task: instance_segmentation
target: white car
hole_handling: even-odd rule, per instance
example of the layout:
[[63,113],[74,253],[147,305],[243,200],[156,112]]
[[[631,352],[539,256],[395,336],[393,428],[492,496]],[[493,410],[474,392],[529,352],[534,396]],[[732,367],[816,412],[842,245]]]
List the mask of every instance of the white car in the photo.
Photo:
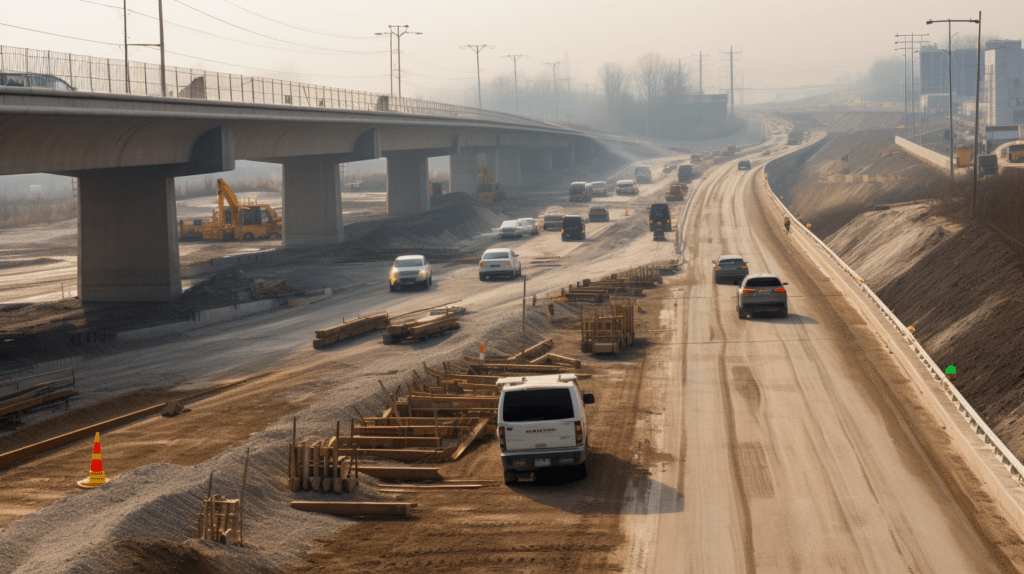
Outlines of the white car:
[[498,234],[499,238],[505,239],[518,238],[523,236],[522,231],[520,226],[516,220],[506,220],[500,225]]
[[389,287],[392,292],[396,291],[403,287],[409,286],[427,289],[432,283],[432,272],[430,264],[423,255],[408,255],[397,257],[389,273]]
[[526,236],[539,234],[539,229],[535,219],[531,218],[522,218],[517,220],[517,222],[521,229],[522,235]]
[[596,181],[588,184],[591,188],[592,196],[597,197],[607,197],[607,186],[606,182],[602,181]]
[[482,282],[492,277],[505,277],[513,279],[521,275],[521,264],[518,256],[511,248],[492,248],[484,252],[479,263],[479,277]]
[[588,429],[584,405],[595,403],[593,394],[581,392],[575,374],[560,374],[522,377],[510,377],[498,379],[496,384],[501,388],[497,416],[497,430],[505,483],[514,484],[522,473],[532,473],[541,468],[558,467],[574,467],[583,478],[588,475]]

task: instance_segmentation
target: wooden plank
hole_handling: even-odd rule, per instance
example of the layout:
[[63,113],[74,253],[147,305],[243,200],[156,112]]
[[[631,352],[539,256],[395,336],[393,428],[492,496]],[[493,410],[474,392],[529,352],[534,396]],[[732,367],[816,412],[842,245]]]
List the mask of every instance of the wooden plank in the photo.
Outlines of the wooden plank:
[[[434,461],[439,462],[447,459],[456,447],[447,447],[443,449],[422,450],[410,449],[358,449],[359,457],[369,456],[406,462],[429,462]],[[360,466],[360,470],[365,467]]]
[[394,426],[355,426],[355,431],[360,436],[391,436],[395,437],[408,436],[416,437],[420,436],[450,438],[458,438],[461,434],[470,430],[469,426],[400,426],[396,425]]
[[44,395],[27,399],[16,399],[6,402],[8,403],[0,406],[0,416],[4,416],[9,414],[22,412],[44,404],[77,395],[78,391],[74,389],[66,389],[66,390],[49,393]]
[[530,361],[529,360],[529,364],[546,364],[550,362],[550,353],[546,353]]
[[413,467],[409,466],[395,467],[374,467],[362,466],[359,472],[384,480],[408,480],[431,481],[439,481],[443,479],[439,472],[439,467]]
[[343,332],[347,330],[352,330],[369,325],[375,325],[382,320],[386,321],[389,315],[385,312],[360,318],[326,329],[315,331],[316,338],[323,339]]
[[440,447],[443,440],[439,437],[413,436],[341,436],[340,441],[343,446],[376,447],[400,448],[417,447]]
[[553,339],[547,339],[528,348],[521,352],[507,358],[507,361],[516,361],[522,358],[532,358],[543,354],[555,346]]
[[[365,421],[368,426],[378,427],[383,426],[428,426],[433,425],[435,420],[433,416],[426,416],[422,417],[403,417],[401,422],[405,424],[399,424],[398,418],[390,417],[366,417]],[[441,426],[450,425],[462,426],[476,421],[476,417],[466,416],[461,417],[439,417],[437,420]]]
[[565,372],[565,367],[558,365],[542,365],[520,364],[486,363],[480,367],[489,372],[493,372],[511,374],[524,373],[528,374],[545,373],[560,373]]
[[326,502],[302,501],[293,501],[289,504],[294,509],[340,516],[378,516],[382,515],[397,516],[408,516],[411,509],[416,507],[419,503],[399,502]]
[[452,461],[457,460],[473,442],[477,440],[481,436],[488,424],[488,419],[481,418],[469,435],[466,436],[452,455],[451,458]]
[[573,367],[578,369],[582,367],[582,362],[579,360],[551,353],[549,353],[548,356],[551,362],[559,364]]
[[391,491],[412,490],[447,490],[470,489],[477,489],[482,487],[484,485],[477,483],[464,483],[460,484],[441,484],[423,485],[401,484],[389,485],[389,488],[402,490],[393,490]]

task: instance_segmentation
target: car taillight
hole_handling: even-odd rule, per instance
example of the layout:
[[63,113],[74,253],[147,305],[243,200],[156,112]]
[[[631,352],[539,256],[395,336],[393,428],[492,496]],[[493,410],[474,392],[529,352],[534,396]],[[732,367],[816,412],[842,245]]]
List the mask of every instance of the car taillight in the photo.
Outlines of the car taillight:
[[482,268],[484,265],[482,261],[479,264],[480,267]]
[[506,449],[506,444],[505,431],[504,427],[498,427],[498,433],[500,450],[505,451]]
[[666,220],[666,223],[669,224],[671,223],[671,219],[670,218]]
[[782,287],[775,289],[775,292],[784,292],[787,290],[783,287]]
[[716,269],[717,270],[721,270],[721,267],[720,266],[716,266],[715,270]]
[[507,263],[505,264],[510,266],[511,264],[512,263],[508,260],[505,262]]
[[741,269],[747,269],[747,266],[741,266]]
[[651,218],[650,223],[653,224],[653,219],[652,220]]
[[752,289],[742,289],[742,292],[745,293],[752,293],[755,291]]
[[576,445],[579,446],[583,444],[583,435],[581,422],[575,422],[575,427]]

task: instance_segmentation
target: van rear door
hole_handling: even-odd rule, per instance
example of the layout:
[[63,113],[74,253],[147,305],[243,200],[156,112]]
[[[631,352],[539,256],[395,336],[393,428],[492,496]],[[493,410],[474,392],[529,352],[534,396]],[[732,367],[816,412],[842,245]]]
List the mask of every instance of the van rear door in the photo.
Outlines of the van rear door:
[[511,452],[576,447],[575,432],[576,412],[570,389],[560,388],[522,389],[503,393],[500,407],[505,430],[506,452]]

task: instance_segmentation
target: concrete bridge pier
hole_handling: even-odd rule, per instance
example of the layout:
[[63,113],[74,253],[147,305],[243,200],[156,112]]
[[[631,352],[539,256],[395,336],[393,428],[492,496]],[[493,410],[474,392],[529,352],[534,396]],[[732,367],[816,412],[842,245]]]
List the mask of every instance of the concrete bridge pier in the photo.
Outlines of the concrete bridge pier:
[[475,197],[478,180],[478,153],[468,153],[452,154],[450,157],[450,185],[449,189],[451,193],[460,192],[467,194],[471,197]]
[[337,157],[306,156],[282,160],[284,224],[284,244],[288,246],[333,244],[344,241],[340,178]]
[[428,155],[420,151],[398,151],[386,153],[387,161],[387,214],[392,215],[399,214],[422,213],[430,209],[428,189],[429,182],[428,163]]
[[[521,175],[521,171],[520,154],[518,148],[508,148],[506,149],[500,149],[493,152],[494,175],[496,180],[503,187],[515,187],[520,185],[522,180]],[[488,154],[489,158],[493,154]]]
[[167,301],[175,298],[182,293],[181,287],[174,180],[164,167],[138,167],[79,171],[78,291],[81,302],[122,302]]

